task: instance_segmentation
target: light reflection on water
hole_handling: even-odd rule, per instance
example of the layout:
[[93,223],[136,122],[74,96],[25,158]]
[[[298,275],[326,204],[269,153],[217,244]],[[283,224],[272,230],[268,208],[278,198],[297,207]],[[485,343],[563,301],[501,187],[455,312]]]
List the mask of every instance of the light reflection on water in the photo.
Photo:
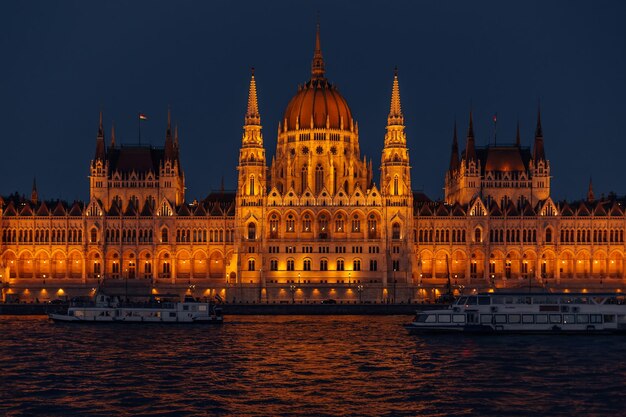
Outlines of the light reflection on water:
[[184,416],[189,415],[405,415],[454,416],[495,415],[604,415],[621,411],[626,397],[626,363],[622,360],[626,338],[619,336],[473,336],[451,335],[409,336],[401,326],[409,317],[321,316],[274,317],[260,316],[230,316],[223,327],[140,325],[55,325],[40,317],[0,317],[0,415]]

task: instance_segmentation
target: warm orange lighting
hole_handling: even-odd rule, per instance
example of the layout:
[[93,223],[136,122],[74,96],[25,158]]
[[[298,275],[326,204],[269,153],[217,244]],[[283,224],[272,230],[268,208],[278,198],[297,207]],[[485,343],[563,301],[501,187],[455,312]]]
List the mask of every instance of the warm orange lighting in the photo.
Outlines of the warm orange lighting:
[[57,295],[59,296],[63,296],[65,293],[63,289],[61,288],[57,291]]

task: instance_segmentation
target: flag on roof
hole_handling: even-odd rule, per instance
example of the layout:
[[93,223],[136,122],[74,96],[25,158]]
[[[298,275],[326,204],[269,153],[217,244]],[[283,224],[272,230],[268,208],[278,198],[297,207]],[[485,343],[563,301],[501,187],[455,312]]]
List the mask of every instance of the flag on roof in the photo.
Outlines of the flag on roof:
[[142,113],[139,113],[139,119],[142,120],[146,120],[148,119],[146,115]]

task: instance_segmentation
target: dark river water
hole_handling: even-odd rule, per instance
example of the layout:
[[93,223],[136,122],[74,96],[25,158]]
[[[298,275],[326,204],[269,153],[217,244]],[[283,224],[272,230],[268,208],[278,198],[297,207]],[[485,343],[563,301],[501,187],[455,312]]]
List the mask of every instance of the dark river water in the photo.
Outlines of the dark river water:
[[0,416],[183,416],[244,415],[439,416],[553,416],[626,415],[626,336],[470,336],[448,335],[409,336],[401,326],[409,317],[321,316],[270,317],[264,316],[229,316],[223,327],[142,325],[65,325],[49,323],[44,317],[0,317]]

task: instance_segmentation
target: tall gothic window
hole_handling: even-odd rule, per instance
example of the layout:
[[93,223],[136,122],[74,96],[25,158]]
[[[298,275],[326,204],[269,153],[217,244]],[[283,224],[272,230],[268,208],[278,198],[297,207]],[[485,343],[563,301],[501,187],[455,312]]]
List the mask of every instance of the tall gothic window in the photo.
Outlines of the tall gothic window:
[[248,228],[248,238],[249,240],[253,240],[256,239],[256,225],[253,223],[249,223]]
[[321,164],[318,164],[316,168],[315,179],[315,193],[318,194],[320,193],[324,186],[324,170]]
[[399,223],[393,223],[392,228],[392,239],[396,240],[401,238],[400,237],[401,233],[400,232],[400,227]]
[[398,195],[399,193],[399,180],[397,174],[395,177],[394,175],[393,186],[393,193],[394,195]]
[[253,174],[251,177],[250,175],[249,186],[249,195],[255,195],[255,179]]
[[305,164],[302,169],[301,174],[301,193],[304,193],[306,189],[308,186],[308,169],[306,164]]

